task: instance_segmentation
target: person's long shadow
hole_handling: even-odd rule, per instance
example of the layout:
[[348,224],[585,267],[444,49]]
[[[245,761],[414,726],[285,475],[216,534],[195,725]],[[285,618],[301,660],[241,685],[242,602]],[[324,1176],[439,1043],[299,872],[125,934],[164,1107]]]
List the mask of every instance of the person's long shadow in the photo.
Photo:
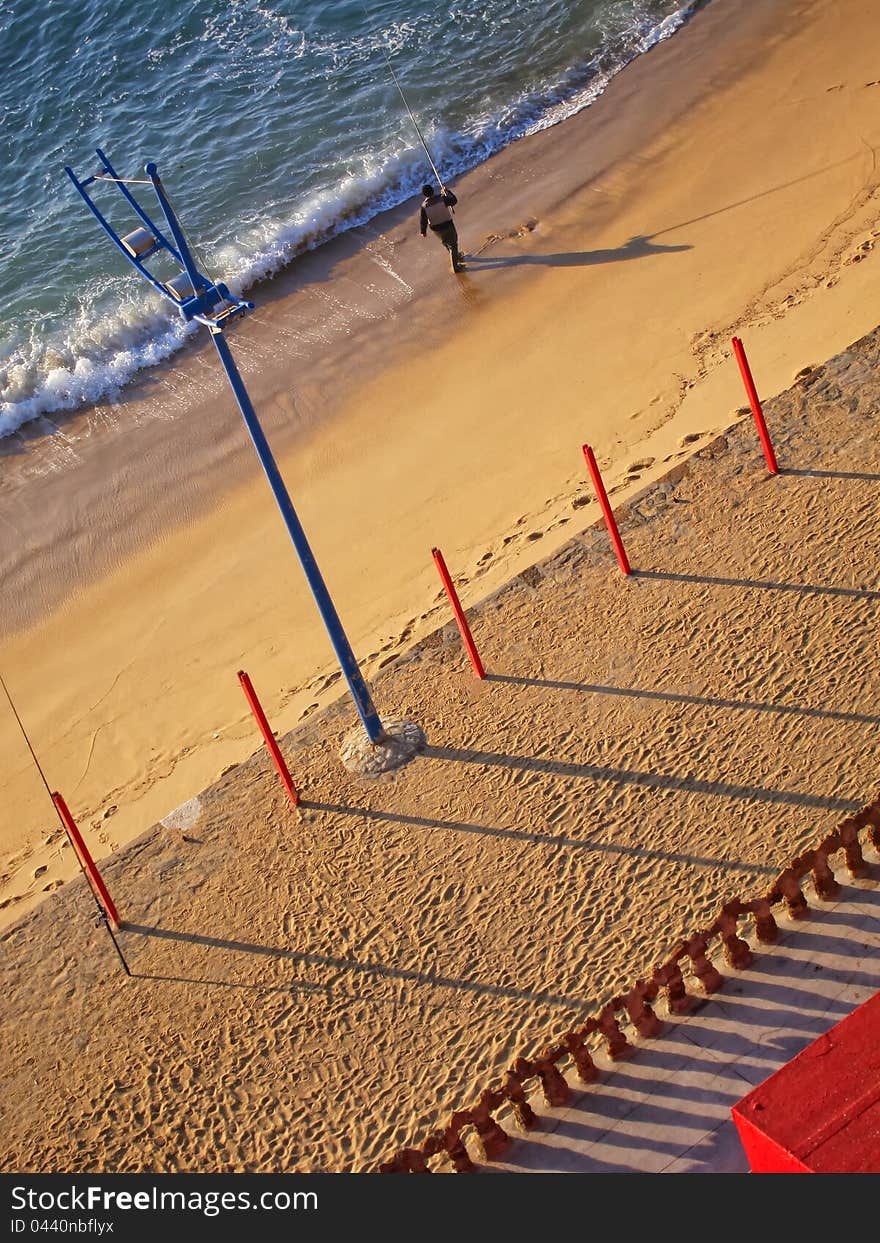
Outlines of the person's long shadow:
[[648,235],[633,236],[622,247],[580,252],[543,253],[508,256],[485,256],[463,252],[463,256],[469,269],[508,267],[525,265],[560,266],[588,266],[644,258],[656,254],[680,252],[692,249],[690,244],[672,245],[660,245],[653,243]]

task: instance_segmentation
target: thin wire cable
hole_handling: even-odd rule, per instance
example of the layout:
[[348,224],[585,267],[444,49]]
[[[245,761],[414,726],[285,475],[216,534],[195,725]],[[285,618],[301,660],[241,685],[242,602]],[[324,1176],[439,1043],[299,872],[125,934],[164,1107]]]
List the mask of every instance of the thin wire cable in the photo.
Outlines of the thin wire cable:
[[[379,44],[388,69],[390,73],[425,151],[428,161],[439,184],[443,188],[443,180],[434,162],[418,122],[407,100],[388,53],[383,43]],[[362,1],[361,6],[368,20],[371,21],[370,13]]]
[[193,243],[182,222],[178,216],[178,222],[184,237],[190,250],[198,259],[204,272],[212,286],[215,286],[217,282],[211,274],[205,255],[201,248],[197,246]]
[[153,184],[149,180],[145,179],[115,178],[101,172],[94,174],[94,178],[122,184],[140,184],[149,185]]
[[[55,810],[70,842],[70,836],[64,823],[43,770],[19,715],[4,679],[0,673],[0,683],[16,721]],[[124,955],[111,927],[107,915],[92,886],[81,858],[73,843],[70,843],[95,904],[101,921],[104,925],[112,941],[117,954],[127,975],[132,974]]]
[[42,780],[48,794],[52,799],[52,793],[42,768],[32,746],[3,677],[0,674],[0,682],[16,721],[30,752],[32,758]]

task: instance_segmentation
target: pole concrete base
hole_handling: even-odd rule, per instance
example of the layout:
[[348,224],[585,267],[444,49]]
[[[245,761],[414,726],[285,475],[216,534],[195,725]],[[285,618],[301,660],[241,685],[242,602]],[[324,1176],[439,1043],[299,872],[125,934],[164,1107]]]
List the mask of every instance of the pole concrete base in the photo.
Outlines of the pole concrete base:
[[350,773],[361,777],[374,778],[401,767],[407,763],[427,745],[426,735],[415,722],[402,718],[391,718],[383,719],[385,736],[382,742],[373,745],[360,725],[347,735],[339,749],[343,764]]

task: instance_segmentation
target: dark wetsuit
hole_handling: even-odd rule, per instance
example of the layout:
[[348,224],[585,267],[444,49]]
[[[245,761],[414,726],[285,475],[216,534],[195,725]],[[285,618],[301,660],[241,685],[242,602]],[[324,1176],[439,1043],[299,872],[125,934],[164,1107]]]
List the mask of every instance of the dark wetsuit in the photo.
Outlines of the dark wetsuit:
[[420,217],[420,235],[425,236],[428,228],[437,235],[443,244],[451,253],[453,271],[458,271],[464,266],[461,261],[457,232],[450,209],[457,204],[457,197],[449,190],[424,198],[421,208]]

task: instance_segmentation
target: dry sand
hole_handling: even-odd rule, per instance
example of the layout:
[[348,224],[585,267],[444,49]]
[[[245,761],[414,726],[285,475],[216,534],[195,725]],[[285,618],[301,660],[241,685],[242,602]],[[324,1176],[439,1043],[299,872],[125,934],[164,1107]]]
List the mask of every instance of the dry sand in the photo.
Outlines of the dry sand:
[[306,801],[294,813],[262,752],[108,861],[106,874],[127,927],[119,936],[135,976],[125,980],[81,880],[66,886],[5,934],[2,980],[4,1105],[2,1167],[8,1170],[369,1170],[475,1096],[516,1054],[532,1052],[650,970],[680,936],[705,924],[723,900],[758,896],[787,861],[877,794],[878,606],[880,330],[766,406],[785,474],[768,476],[749,420],[643,491],[622,524],[635,575],[618,573],[603,529],[591,527],[473,610],[474,633],[492,677],[478,682],[450,625],[400,655],[375,681],[379,703],[416,719],[429,737],[425,754],[380,783],[354,779],[338,762],[339,739],[352,725],[353,711],[344,700],[283,741]]
[[[409,211],[310,257],[258,295],[259,310],[232,343],[283,460],[283,471],[382,711],[412,714],[427,730],[431,751],[390,783],[361,787],[340,768],[337,741],[353,715],[347,702],[311,719],[294,758],[311,806],[292,817],[258,757],[179,813],[167,814],[252,752],[257,740],[234,674],[247,667],[281,733],[340,691],[323,632],[213,359],[195,350],[112,406],[67,419],[50,440],[31,435],[4,446],[2,669],[53,787],[62,789],[98,857],[166,818],[108,866],[131,929],[124,940],[139,973],[181,978],[119,985],[100,933],[86,926],[79,883],[64,888],[10,932],[6,1004],[18,1017],[9,1039],[5,1168],[368,1168],[527,1044],[634,976],[677,931],[730,892],[745,892],[875,788],[876,695],[876,341],[771,405],[785,465],[824,473],[765,478],[749,428],[736,431],[729,451],[651,492],[631,530],[633,564],[661,575],[619,579],[587,498],[579,444],[591,441],[621,504],[739,419],[743,395],[728,344],[733,331],[743,336],[765,397],[874,327],[880,282],[876,253],[880,87],[875,76],[880,14],[869,1],[716,0],[680,34],[626,70],[592,109],[503,153],[457,185],[469,275],[453,281],[432,238],[420,243]],[[18,919],[75,871],[10,714],[0,716],[4,917]],[[446,631],[429,549],[438,544],[472,604],[525,570],[526,580],[481,610],[477,634],[493,672],[530,681],[475,682]],[[584,532],[545,572],[533,565]]]
[[[825,4],[717,0],[677,36],[627,69],[598,104],[560,126],[511,147],[459,184],[464,245],[482,257],[460,281],[451,279],[440,247],[418,238],[414,211],[403,212],[294,265],[288,276],[257,292],[258,311],[232,343],[279,451],[293,496],[356,650],[370,673],[391,653],[437,623],[431,546],[440,545],[454,569],[492,589],[541,552],[559,544],[572,531],[571,497],[584,486],[580,443],[592,441],[612,485],[625,488],[629,464],[652,457],[656,474],[688,435],[705,437],[726,426],[744,396],[728,351],[731,332],[744,336],[764,395],[785,388],[801,366],[825,359],[875,325],[880,273],[875,253],[880,105],[875,60],[880,14],[869,0]],[[53,787],[63,791],[100,854],[129,839],[251,752],[254,735],[234,673],[245,666],[282,731],[338,692],[329,645],[215,359],[203,350],[148,378],[121,403],[66,420],[56,436],[4,442],[0,543],[4,627],[0,663]],[[7,712],[0,718],[2,843],[9,864],[0,897],[13,918],[66,873],[43,845],[54,815]]]

